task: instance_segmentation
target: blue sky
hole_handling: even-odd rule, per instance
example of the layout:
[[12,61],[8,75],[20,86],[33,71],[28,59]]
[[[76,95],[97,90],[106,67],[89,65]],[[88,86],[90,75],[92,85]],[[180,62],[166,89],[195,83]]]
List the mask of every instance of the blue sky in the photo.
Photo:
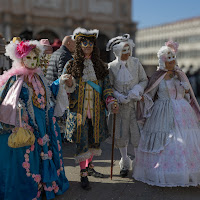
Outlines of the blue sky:
[[132,20],[138,22],[138,26],[137,26],[139,29],[158,25],[166,23],[174,22],[180,20],[199,16],[200,18],[200,0],[132,0],[132,7],[133,5],[132,14]]

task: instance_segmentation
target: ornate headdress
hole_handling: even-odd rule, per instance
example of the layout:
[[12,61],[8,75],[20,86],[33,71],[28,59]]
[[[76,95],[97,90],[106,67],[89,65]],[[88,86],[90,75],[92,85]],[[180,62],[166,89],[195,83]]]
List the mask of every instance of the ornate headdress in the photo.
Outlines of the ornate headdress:
[[10,57],[13,61],[20,62],[22,58],[29,54],[30,52],[31,51],[36,48],[38,50],[39,56],[40,57],[42,56],[44,51],[44,47],[40,44],[40,42],[36,40],[25,41],[21,41],[20,38],[14,37],[12,41],[7,45],[6,46],[6,51],[5,55]]
[[134,44],[132,39],[130,39],[130,35],[129,34],[125,34],[122,36],[118,36],[109,40],[106,46],[106,51],[111,51],[109,50],[113,49],[113,51],[116,57],[121,58],[122,50],[125,47],[123,46],[127,44],[129,45],[131,50],[130,53],[131,53],[130,55],[132,56],[132,48],[136,45]]
[[99,30],[95,29],[91,30],[86,30],[85,28],[81,28],[79,27],[74,30],[72,39],[74,40],[78,37],[91,37],[98,38]]
[[158,60],[159,58],[159,64],[158,68],[160,69],[165,70],[165,62],[168,61],[176,60],[176,55],[178,51],[178,47],[179,45],[178,43],[171,40],[167,41],[169,42],[165,42],[165,46],[162,46],[159,50],[157,54]]

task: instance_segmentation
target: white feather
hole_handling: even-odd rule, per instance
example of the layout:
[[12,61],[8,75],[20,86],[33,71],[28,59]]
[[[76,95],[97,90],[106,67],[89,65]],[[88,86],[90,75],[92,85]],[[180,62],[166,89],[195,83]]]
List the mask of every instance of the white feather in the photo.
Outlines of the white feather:
[[81,28],[79,27],[75,29],[73,33],[73,40],[75,40],[75,36],[79,33],[81,33],[85,35],[91,35],[96,34],[96,38],[98,38],[99,30],[95,29],[89,30],[84,29],[86,28]]

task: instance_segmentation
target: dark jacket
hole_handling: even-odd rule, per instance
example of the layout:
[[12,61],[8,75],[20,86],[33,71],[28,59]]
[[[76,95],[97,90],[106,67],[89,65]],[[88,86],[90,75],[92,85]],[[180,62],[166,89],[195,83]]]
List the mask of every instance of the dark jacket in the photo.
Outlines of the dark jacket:
[[48,81],[52,82],[59,78],[62,74],[63,69],[65,65],[72,57],[71,52],[63,45],[51,55],[51,59],[50,59],[47,71],[46,77]]

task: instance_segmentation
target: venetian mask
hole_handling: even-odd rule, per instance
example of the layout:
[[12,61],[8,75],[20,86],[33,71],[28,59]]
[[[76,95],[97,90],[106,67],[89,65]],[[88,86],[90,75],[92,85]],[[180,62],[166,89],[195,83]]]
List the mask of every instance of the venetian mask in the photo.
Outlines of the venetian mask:
[[27,56],[23,57],[23,62],[25,67],[31,69],[35,69],[37,67],[37,63],[38,57],[34,51],[31,51]]
[[170,50],[167,54],[166,61],[169,62],[175,60],[176,60],[176,58],[175,54],[173,54]]
[[129,45],[125,46],[122,50],[122,54],[126,54],[130,53],[130,46]]
[[93,47],[94,43],[86,39],[87,40],[81,41],[81,46],[84,47]]

